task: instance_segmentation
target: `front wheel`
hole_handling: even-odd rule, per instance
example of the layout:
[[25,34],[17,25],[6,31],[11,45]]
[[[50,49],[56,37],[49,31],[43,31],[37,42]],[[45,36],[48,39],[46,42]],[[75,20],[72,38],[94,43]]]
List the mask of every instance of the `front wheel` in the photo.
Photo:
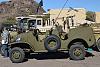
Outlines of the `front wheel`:
[[24,58],[25,58],[25,54],[23,50],[21,48],[17,47],[16,47],[12,49],[11,48],[10,55],[9,56],[11,61],[14,63],[19,63],[23,62]]
[[83,60],[85,57],[85,53],[86,55],[85,50],[85,49],[83,45],[82,45],[76,44],[78,45],[72,45],[69,50],[69,54],[71,59],[76,60]]

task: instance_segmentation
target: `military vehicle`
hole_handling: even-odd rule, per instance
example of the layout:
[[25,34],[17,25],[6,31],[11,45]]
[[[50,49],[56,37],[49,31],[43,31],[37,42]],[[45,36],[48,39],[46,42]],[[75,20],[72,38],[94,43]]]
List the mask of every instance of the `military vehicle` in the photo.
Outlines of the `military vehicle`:
[[51,30],[49,30],[44,34],[43,34],[37,29],[32,30],[34,31],[29,31],[25,33],[20,33],[22,34],[17,35],[15,42],[9,44],[10,49],[9,56],[10,60],[14,63],[19,63],[23,62],[23,61],[25,58],[25,56],[31,54],[29,53],[42,52],[51,52],[53,54],[55,52],[64,51],[68,51],[69,53],[70,58],[74,60],[81,60],[85,58],[86,51],[85,50],[90,47],[94,46],[94,45],[96,42],[95,37],[93,33],[93,29],[87,25],[82,26],[84,25],[71,29],[69,29],[69,33],[63,32],[62,27],[60,25],[56,25],[56,28],[55,29],[51,28]]

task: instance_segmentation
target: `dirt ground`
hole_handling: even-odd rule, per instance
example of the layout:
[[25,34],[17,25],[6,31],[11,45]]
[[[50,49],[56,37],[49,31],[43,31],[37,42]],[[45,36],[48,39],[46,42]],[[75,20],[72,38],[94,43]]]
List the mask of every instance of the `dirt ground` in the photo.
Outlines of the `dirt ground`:
[[22,63],[12,63],[9,58],[3,58],[0,54],[0,67],[100,67],[100,52],[93,51],[89,53],[88,52],[85,58],[85,60],[73,61],[75,60],[70,60],[68,54],[66,53],[52,53],[54,54],[48,53],[36,54],[32,54],[32,55],[28,57],[30,58]]

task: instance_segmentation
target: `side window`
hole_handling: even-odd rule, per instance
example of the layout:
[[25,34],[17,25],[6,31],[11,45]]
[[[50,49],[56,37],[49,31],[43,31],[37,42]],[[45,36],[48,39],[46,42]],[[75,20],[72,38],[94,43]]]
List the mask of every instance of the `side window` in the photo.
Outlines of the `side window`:
[[41,20],[37,20],[37,25],[41,25]]

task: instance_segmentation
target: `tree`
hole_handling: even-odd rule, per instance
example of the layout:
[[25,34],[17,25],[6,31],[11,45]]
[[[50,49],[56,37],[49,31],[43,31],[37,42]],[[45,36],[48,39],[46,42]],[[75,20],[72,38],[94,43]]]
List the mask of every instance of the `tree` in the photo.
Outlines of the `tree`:
[[16,19],[12,17],[9,17],[3,22],[7,24],[12,24],[16,23]]
[[87,20],[95,22],[96,18],[96,16],[95,12],[89,11],[87,11],[86,14],[86,20]]

